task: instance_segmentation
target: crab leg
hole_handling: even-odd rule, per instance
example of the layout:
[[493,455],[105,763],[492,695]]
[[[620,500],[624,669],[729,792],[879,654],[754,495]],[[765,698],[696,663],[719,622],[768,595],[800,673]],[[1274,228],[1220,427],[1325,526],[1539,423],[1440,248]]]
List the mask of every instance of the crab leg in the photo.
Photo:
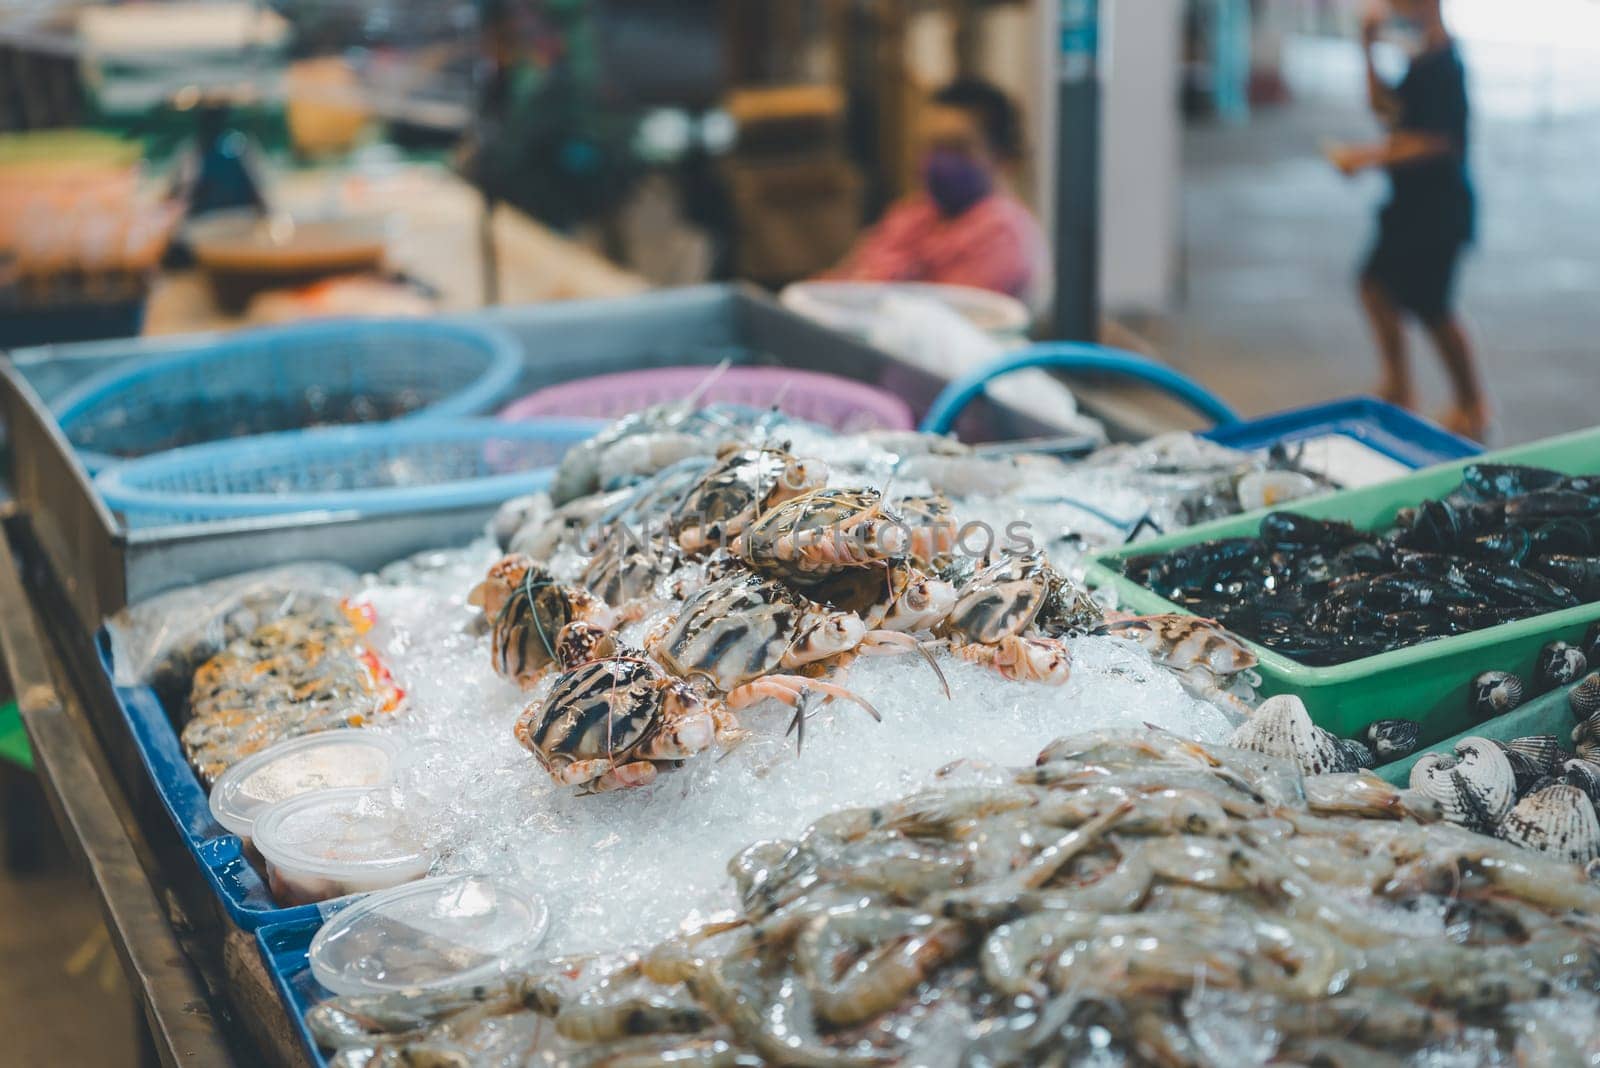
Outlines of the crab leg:
[[831,698],[845,700],[859,705],[879,722],[882,717],[868,701],[845,688],[828,682],[797,675],[768,675],[737,688],[728,695],[727,704],[732,710],[747,707],[763,699],[775,699],[793,707],[798,705],[803,695],[811,690]]
[[605,757],[578,761],[566,765],[554,772],[554,776],[561,784],[577,786],[586,785],[591,792],[604,792],[610,789],[648,785],[656,778],[658,767],[649,761],[638,761],[618,765]]
[[947,679],[930,651],[930,643],[920,641],[908,634],[886,630],[874,630],[867,633],[856,649],[861,655],[901,655],[912,652],[920,654],[936,675],[947,700],[953,698]]

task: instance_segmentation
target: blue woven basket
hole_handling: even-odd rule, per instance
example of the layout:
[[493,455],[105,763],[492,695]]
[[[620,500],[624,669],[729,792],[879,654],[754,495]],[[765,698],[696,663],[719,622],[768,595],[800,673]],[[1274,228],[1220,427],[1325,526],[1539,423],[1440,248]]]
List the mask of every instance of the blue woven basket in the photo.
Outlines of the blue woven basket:
[[562,455],[606,425],[593,420],[547,420],[512,424],[493,420],[414,420],[401,423],[295,431],[187,447],[116,465],[98,475],[95,485],[112,511],[121,512],[128,527],[149,527],[313,511],[355,511],[367,515],[492,505],[547,486]]
[[200,349],[114,367],[62,396],[54,405],[60,427],[91,473],[125,460],[177,447],[314,426],[371,422],[404,417],[467,416],[487,411],[503,399],[521,372],[520,347],[507,333],[492,327],[426,320],[354,320],[321,322],[239,333]]

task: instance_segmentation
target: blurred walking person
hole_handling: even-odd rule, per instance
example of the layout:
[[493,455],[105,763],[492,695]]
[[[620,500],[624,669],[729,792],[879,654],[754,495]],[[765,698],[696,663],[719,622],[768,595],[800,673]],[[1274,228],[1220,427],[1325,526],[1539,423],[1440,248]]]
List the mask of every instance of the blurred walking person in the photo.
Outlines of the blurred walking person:
[[[1376,392],[1381,398],[1408,408],[1416,407],[1416,393],[1406,349],[1404,318],[1408,315],[1423,324],[1444,365],[1453,393],[1453,403],[1438,416],[1442,426],[1480,441],[1487,432],[1490,413],[1476,359],[1455,308],[1454,293],[1460,259],[1475,237],[1476,208],[1468,161],[1469,106],[1464,65],[1442,17],[1440,0],[1374,0],[1363,17],[1362,38],[1370,105],[1389,130],[1386,138],[1372,144],[1331,146],[1328,158],[1347,176],[1378,167],[1388,172],[1392,195],[1379,213],[1377,238],[1360,274],[1360,295],[1379,349],[1383,374]],[[1389,85],[1377,71],[1373,49],[1386,30],[1409,41],[1412,54],[1407,73],[1397,85]]]

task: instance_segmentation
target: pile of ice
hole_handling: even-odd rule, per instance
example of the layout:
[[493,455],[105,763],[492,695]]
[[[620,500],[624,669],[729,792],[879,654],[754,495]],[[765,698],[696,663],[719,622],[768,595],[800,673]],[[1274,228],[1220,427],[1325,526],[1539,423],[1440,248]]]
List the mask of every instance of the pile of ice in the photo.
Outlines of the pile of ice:
[[603,950],[658,941],[686,918],[732,906],[724,865],[738,851],[755,840],[794,835],[818,817],[837,808],[886,801],[923,785],[952,762],[1023,765],[1056,736],[1104,727],[1150,724],[1205,742],[1223,740],[1231,726],[1221,711],[1190,698],[1133,643],[1103,637],[1073,641],[1074,675],[1064,688],[1010,683],[986,669],[946,656],[939,658],[953,696],[947,701],[933,672],[919,657],[863,659],[851,667],[846,684],[882,712],[882,724],[846,702],[827,706],[808,723],[802,752],[786,734],[790,710],[769,702],[741,714],[753,736],[728,753],[713,748],[644,789],[587,797],[555,784],[511,735],[516,716],[546,688],[525,693],[491,673],[487,645],[464,596],[497,554],[486,541],[467,550],[440,552],[389,572],[366,592],[381,621],[370,637],[409,696],[391,728],[415,755],[400,779],[405,804],[426,822],[442,852],[440,871],[496,873],[516,878],[546,896],[553,917],[547,950],[557,953]]

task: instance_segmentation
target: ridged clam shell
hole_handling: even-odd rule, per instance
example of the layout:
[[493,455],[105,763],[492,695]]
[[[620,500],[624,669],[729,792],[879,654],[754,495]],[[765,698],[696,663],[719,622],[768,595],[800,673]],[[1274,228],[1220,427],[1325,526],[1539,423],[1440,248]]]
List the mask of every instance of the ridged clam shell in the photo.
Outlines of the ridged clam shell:
[[1451,753],[1427,753],[1412,768],[1409,786],[1440,803],[1446,820],[1483,832],[1492,832],[1515,804],[1515,774],[1504,751],[1492,741],[1475,736],[1461,740]]
[[1415,751],[1420,740],[1420,726],[1417,722],[1403,719],[1389,719],[1375,722],[1366,729],[1364,736],[1378,763],[1383,764],[1403,759]]
[[1513,710],[1522,703],[1526,688],[1522,680],[1516,675],[1501,671],[1486,671],[1474,678],[1471,688],[1471,712],[1478,721],[1486,720]]
[[1313,724],[1302,701],[1293,695],[1279,695],[1264,701],[1251,716],[1233,732],[1228,744],[1237,748],[1285,759],[1297,765],[1306,774],[1324,774],[1347,770],[1347,759],[1334,736]]
[[1569,692],[1568,701],[1575,720],[1582,722],[1600,710],[1600,672],[1592,672],[1583,679]]
[[1574,728],[1571,736],[1577,756],[1586,760],[1600,763],[1600,711],[1589,717]]
[[1554,735],[1545,734],[1518,737],[1500,744],[1506,751],[1518,753],[1539,767],[1541,771],[1552,772],[1568,753],[1562,746],[1559,739]]
[[1580,758],[1563,761],[1559,773],[1559,781],[1582,790],[1595,804],[1600,804],[1600,764]]
[[1542,647],[1537,657],[1535,678],[1538,689],[1542,691],[1568,685],[1580,678],[1587,669],[1587,660],[1581,650],[1565,642],[1553,641]]
[[1590,798],[1574,786],[1554,785],[1529,795],[1517,804],[1499,826],[1499,836],[1508,841],[1577,864],[1585,864],[1600,856],[1600,819]]
[[1580,647],[1590,663],[1600,666],[1600,621],[1596,621],[1589,626],[1582,640]]
[[1344,761],[1343,771],[1352,772],[1375,767],[1377,762],[1373,752],[1364,742],[1354,739],[1336,738],[1335,741]]
[[1506,754],[1516,778],[1516,786],[1519,797],[1528,793],[1538,781],[1553,776],[1560,762],[1568,756],[1555,735],[1534,735],[1496,743]]

